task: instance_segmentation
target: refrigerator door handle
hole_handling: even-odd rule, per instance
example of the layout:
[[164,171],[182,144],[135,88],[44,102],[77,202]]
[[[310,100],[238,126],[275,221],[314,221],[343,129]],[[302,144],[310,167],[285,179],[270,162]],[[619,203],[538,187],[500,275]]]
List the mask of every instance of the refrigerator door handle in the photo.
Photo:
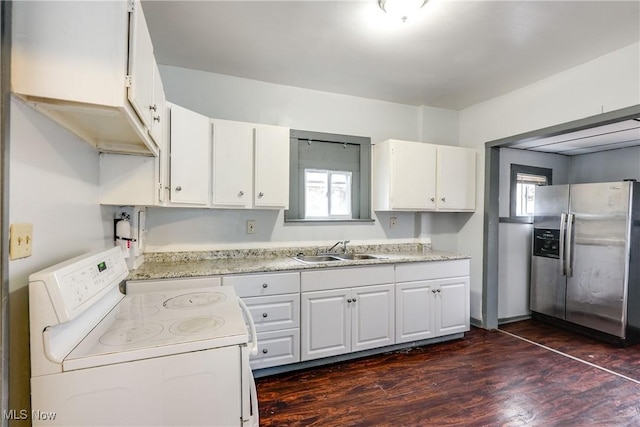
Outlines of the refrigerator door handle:
[[566,228],[567,214],[562,212],[560,221],[559,242],[559,251],[560,271],[562,275],[566,275],[565,247],[565,234]]
[[566,235],[566,248],[565,255],[566,273],[567,277],[572,277],[572,256],[573,238],[572,231],[574,219],[574,214],[568,214],[567,220]]

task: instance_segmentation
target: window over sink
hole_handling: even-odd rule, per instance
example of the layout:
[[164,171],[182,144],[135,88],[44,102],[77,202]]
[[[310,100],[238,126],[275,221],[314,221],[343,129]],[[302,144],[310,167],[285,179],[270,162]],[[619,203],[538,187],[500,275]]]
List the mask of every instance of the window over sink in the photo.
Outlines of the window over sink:
[[371,147],[370,138],[296,130],[290,130],[290,199],[289,208],[285,213],[285,222],[305,221],[312,222],[335,221],[372,221],[370,203]]

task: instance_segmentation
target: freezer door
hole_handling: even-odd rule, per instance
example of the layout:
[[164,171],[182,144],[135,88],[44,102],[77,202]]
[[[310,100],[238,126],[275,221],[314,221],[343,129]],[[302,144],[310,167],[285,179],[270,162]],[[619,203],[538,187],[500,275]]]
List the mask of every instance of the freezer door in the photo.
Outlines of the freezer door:
[[[544,186],[536,188],[534,211],[534,232],[531,267],[530,306],[531,311],[561,319],[565,319],[566,278],[563,272],[562,254],[564,248],[560,248],[560,244],[564,241],[563,231],[566,218],[565,214],[568,210],[569,192],[569,185],[555,185],[553,186]],[[557,258],[555,248],[557,244],[557,250]]]
[[630,182],[614,183],[579,184],[571,186],[570,207],[568,221],[571,225],[572,232],[567,234],[567,276],[567,295],[566,320],[578,324],[623,338],[625,337],[626,293],[629,227]]

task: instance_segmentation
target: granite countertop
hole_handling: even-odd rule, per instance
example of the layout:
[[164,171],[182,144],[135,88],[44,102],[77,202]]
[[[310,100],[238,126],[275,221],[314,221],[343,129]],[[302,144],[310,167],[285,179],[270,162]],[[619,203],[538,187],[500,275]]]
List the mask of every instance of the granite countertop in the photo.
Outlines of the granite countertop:
[[134,280],[180,278],[204,276],[216,276],[234,274],[285,271],[295,271],[325,268],[338,268],[351,266],[373,265],[465,259],[471,258],[467,255],[433,250],[429,245],[417,244],[354,246],[349,248],[349,253],[364,253],[378,256],[374,259],[338,261],[334,262],[304,263],[293,258],[297,253],[314,254],[317,248],[287,248],[220,251],[178,252],[159,252],[145,254],[145,263],[129,274],[127,280]]

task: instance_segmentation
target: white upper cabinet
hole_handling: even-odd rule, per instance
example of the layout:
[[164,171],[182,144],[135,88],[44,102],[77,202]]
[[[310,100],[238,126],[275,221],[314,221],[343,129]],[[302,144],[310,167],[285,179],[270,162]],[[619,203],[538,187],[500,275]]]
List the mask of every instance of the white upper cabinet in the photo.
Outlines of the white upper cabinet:
[[289,128],[285,127],[212,119],[213,126],[212,207],[233,208],[256,208],[263,209],[288,207],[289,191]]
[[246,208],[251,207],[253,195],[253,156],[254,126],[250,123],[220,120],[212,120],[213,126],[213,163],[212,172],[213,194],[212,205],[222,207]]
[[145,126],[151,130],[154,93],[154,74],[156,65],[153,53],[153,47],[140,2],[134,4],[134,10],[130,22],[129,57],[129,74],[131,82],[128,88],[128,99]]
[[209,202],[209,178],[211,135],[209,118],[182,107],[170,103],[170,204],[175,205],[189,205],[205,207]]
[[436,192],[435,172],[436,146],[415,142],[395,140],[387,140],[374,146],[375,172],[374,189],[376,210],[408,210],[413,211],[434,210],[436,206],[435,200]]
[[400,210],[409,211],[475,211],[476,165],[476,154],[474,150],[465,148],[444,146],[411,141],[387,140],[374,145],[374,172],[373,189],[375,210],[386,211]]
[[254,156],[254,206],[258,208],[281,208],[288,209],[289,195],[290,128],[286,127],[263,125],[257,125],[255,133]]
[[437,151],[437,199],[438,210],[465,211],[474,211],[476,204],[476,154],[475,150],[458,147],[444,146],[438,146]]
[[152,104],[154,63],[153,50],[139,1],[87,2],[21,2],[13,3],[12,66],[12,91],[31,105],[102,151],[108,152],[158,155],[159,146],[149,134],[151,118],[149,109]]

